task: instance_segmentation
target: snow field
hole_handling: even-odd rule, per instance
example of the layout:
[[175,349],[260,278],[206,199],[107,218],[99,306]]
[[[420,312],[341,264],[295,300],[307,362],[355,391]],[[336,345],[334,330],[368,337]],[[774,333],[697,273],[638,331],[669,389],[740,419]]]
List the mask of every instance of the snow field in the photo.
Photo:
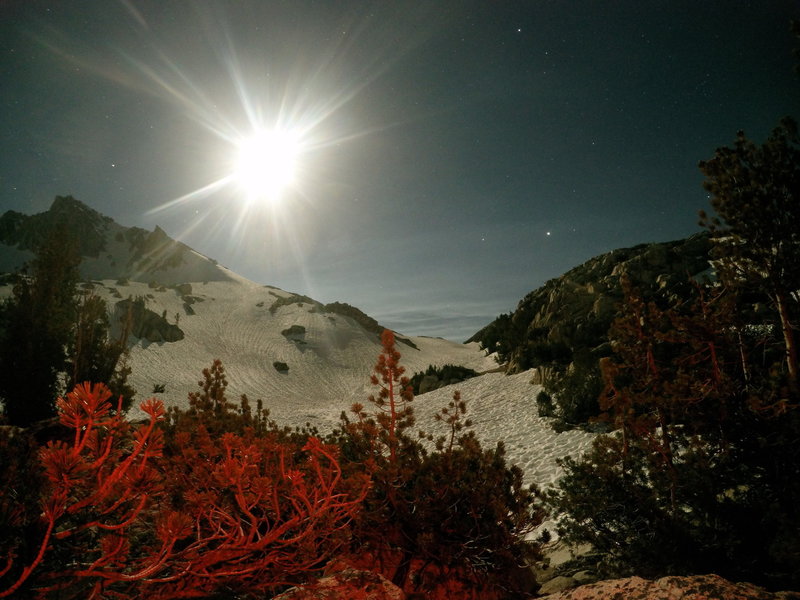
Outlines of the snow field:
[[[189,391],[196,391],[202,370],[218,357],[226,368],[229,400],[235,401],[243,393],[253,401],[260,398],[280,423],[295,426],[310,421],[321,426],[338,422],[339,413],[358,401],[363,402],[371,391],[369,377],[381,348],[378,338],[347,317],[331,313],[321,313],[310,303],[283,305],[272,314],[269,309],[278,298],[292,295],[284,291],[243,280],[231,282],[192,283],[193,315],[185,314],[183,298],[172,288],[159,292],[146,284],[134,282],[121,286],[107,280],[95,290],[112,305],[118,300],[113,290],[124,298],[140,296],[147,298],[147,308],[160,315],[165,311],[168,322],[174,323],[176,314],[180,315],[178,324],[185,334],[184,340],[171,343],[155,343],[134,339],[130,355],[131,382],[138,392],[135,404],[150,396],[155,385],[165,385],[165,392],[157,395],[168,405],[186,406]],[[496,367],[494,361],[479,350],[477,344],[463,345],[439,339],[412,338],[419,350],[398,342],[408,373],[423,370],[429,365],[459,364],[481,371]],[[305,334],[286,337],[282,332],[293,326],[303,327]],[[279,373],[272,364],[277,361],[289,365],[288,373]],[[129,413],[133,419],[143,416],[136,407]]]
[[[526,483],[534,483],[541,487],[552,486],[561,475],[561,470],[556,463],[557,459],[567,456],[576,456],[588,450],[595,436],[580,430],[574,430],[557,433],[550,427],[549,420],[538,416],[535,399],[542,387],[529,384],[533,373],[525,372],[508,376],[501,373],[490,373],[416,397],[414,403],[418,426],[437,435],[436,425],[432,416],[450,401],[455,390],[459,390],[467,405],[467,417],[473,421],[473,429],[485,447],[493,447],[499,440],[505,443],[507,463],[519,465],[524,471]],[[444,432],[444,424],[438,424],[440,432]]]

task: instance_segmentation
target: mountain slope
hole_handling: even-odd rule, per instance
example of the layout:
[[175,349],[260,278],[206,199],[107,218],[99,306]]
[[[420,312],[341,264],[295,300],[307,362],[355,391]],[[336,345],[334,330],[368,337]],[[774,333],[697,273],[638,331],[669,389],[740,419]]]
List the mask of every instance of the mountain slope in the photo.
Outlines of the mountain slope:
[[[158,395],[170,404],[184,404],[189,391],[196,391],[201,369],[210,365],[215,358],[221,359],[226,368],[232,394],[246,393],[251,399],[261,398],[281,422],[301,424],[310,419],[318,423],[334,418],[358,399],[363,401],[368,394],[370,372],[380,350],[379,337],[353,318],[325,309],[319,304],[275,288],[261,286],[246,280],[186,284],[174,287],[154,286],[139,282],[127,282],[124,286],[108,280],[94,284],[95,292],[113,305],[121,297],[145,297],[147,309],[178,325],[185,337],[175,342],[151,342],[145,339],[133,339],[130,361],[133,371],[131,379],[141,398],[146,397],[156,386],[165,385],[165,392]],[[410,340],[414,346],[399,344],[408,373],[424,369],[429,365],[460,364],[482,372],[496,365],[476,344],[463,345],[439,339],[414,337]]]
[[[232,395],[246,394],[252,399],[263,398],[276,417],[299,424],[314,418],[321,407],[334,406],[324,417],[336,417],[355,400],[365,400],[371,370],[380,350],[380,324],[356,308],[339,302],[324,306],[313,299],[250,282],[156,229],[152,232],[122,226],[71,197],[57,197],[48,211],[31,216],[9,211],[0,217],[0,266],[7,271],[20,267],[49,232],[60,225],[76,235],[82,257],[81,276],[92,282],[83,285],[106,300],[114,326],[127,316],[131,300],[138,305],[131,344],[131,379],[140,400],[163,385],[166,404],[185,404],[188,392],[196,390],[201,370],[219,357],[227,369]],[[467,346],[437,339],[397,337],[409,375],[431,365],[458,364],[483,372],[496,365],[474,344]],[[0,294],[10,295],[10,286],[2,286]]]
[[522,299],[513,313],[501,316],[467,340],[480,343],[485,349],[498,353],[510,374],[549,364],[567,366],[577,354],[589,352],[602,353],[608,328],[616,315],[623,297],[621,277],[624,273],[647,298],[655,292],[679,296],[691,278],[698,278],[710,273],[709,253],[710,243],[708,233],[699,233],[682,240],[663,243],[644,244],[630,248],[619,249],[593,258],[531,292]]

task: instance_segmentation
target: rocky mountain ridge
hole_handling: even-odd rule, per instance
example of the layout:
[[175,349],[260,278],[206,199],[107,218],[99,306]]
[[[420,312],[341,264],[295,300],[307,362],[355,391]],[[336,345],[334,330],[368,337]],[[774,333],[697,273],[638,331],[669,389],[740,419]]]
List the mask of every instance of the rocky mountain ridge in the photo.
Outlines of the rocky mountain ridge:
[[231,281],[237,276],[213,261],[170,237],[157,226],[151,233],[139,227],[124,227],[70,196],[57,196],[48,211],[29,216],[15,211],[8,211],[0,217],[0,271],[9,272],[17,270],[33,257],[35,248],[55,227],[63,227],[74,234],[82,260],[80,268],[82,277],[88,280],[124,279],[173,285],[189,281]]
[[669,295],[680,295],[693,278],[712,277],[712,271],[709,259],[710,242],[708,234],[703,232],[684,239],[669,242],[644,244],[633,247],[614,250],[591,259],[526,295],[513,313],[502,315],[471,337],[467,342],[479,342],[484,349],[498,353],[499,360],[506,365],[508,373],[517,373],[527,369],[552,364],[569,365],[577,353],[586,352],[603,353],[608,328],[616,315],[623,297],[621,278],[624,273],[645,296],[659,292]]

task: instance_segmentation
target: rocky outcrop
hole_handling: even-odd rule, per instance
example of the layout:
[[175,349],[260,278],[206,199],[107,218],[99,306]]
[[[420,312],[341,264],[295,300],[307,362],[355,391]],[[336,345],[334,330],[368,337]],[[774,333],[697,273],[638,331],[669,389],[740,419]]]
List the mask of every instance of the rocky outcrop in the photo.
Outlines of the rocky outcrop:
[[733,583],[717,575],[711,574],[682,577],[676,576],[665,577],[652,581],[639,577],[602,581],[543,596],[540,600],[606,600],[610,599],[631,600],[800,600],[800,593],[792,592],[783,592],[771,593],[764,589],[748,583]]
[[440,380],[436,376],[432,375],[425,375],[422,379],[419,385],[419,390],[418,395],[424,394],[430,391],[437,389],[442,386]]
[[470,378],[478,376],[477,372],[471,369],[461,366],[455,365],[445,365],[438,367],[431,364],[425,371],[416,373],[411,377],[409,382],[414,391],[415,395],[420,395],[450,385],[454,385]]
[[[361,310],[346,303],[338,302],[334,302],[324,305],[324,311],[328,313],[332,313],[347,317],[352,319],[361,325],[365,330],[380,336],[383,332],[385,327],[381,325],[374,319],[365,314]],[[411,340],[396,334],[394,339],[398,342],[415,349],[419,349]]]
[[[307,296],[295,294],[288,296],[279,296],[271,292],[276,298],[268,310],[274,315],[283,306],[294,304],[302,306],[309,304],[309,312],[320,312],[328,314],[339,315],[351,319],[357,323],[366,331],[380,337],[385,328],[374,319],[370,317],[357,308],[343,302],[335,302],[324,305]],[[419,348],[409,339],[396,334],[395,340],[415,349]]]
[[369,571],[364,571],[348,568],[302,587],[293,588],[277,596],[272,600],[406,600],[406,596],[402,590],[380,575]]
[[184,332],[175,324],[170,324],[165,317],[146,308],[143,299],[126,299],[116,303],[115,308],[114,322],[117,327],[122,327],[129,322],[130,332],[133,336],[153,343],[174,342],[184,339]]
[[303,326],[295,324],[284,330],[280,332],[287,340],[292,341],[299,344],[304,344],[305,342],[306,329]]
[[507,372],[514,373],[545,364],[569,364],[577,351],[602,353],[609,327],[616,315],[623,297],[621,278],[624,273],[645,296],[658,292],[667,296],[684,294],[691,278],[700,278],[710,273],[709,255],[710,241],[707,233],[699,233],[683,240],[664,243],[643,244],[635,247],[616,250],[591,259],[560,277],[549,281],[523,298],[514,313],[500,316],[467,341],[477,341],[490,352],[497,351],[502,362],[508,365]]

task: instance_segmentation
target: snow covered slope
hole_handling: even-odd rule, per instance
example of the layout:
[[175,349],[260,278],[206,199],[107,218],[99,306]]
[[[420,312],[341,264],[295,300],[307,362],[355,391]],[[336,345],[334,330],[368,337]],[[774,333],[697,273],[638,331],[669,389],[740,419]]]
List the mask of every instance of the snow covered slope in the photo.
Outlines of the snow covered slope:
[[550,427],[550,420],[537,415],[535,399],[542,386],[530,384],[533,370],[513,375],[493,372],[421,395],[414,400],[417,423],[424,429],[438,435],[445,433],[442,429],[438,432],[432,416],[446,405],[455,390],[459,390],[462,398],[467,404],[467,417],[473,421],[473,429],[485,445],[493,446],[499,441],[504,441],[509,462],[519,465],[524,471],[526,482],[546,486],[554,484],[562,472],[555,461],[568,455],[576,456],[588,450],[595,435],[581,430],[573,430],[557,433]]
[[[276,302],[293,296],[277,288],[261,286],[242,278],[233,281],[198,283],[174,287],[154,286],[139,282],[117,282],[110,280],[96,283],[94,291],[112,306],[122,298],[145,297],[147,309],[177,324],[185,335],[177,342],[150,342],[145,339],[132,339],[130,363],[133,371],[130,379],[141,400],[152,394],[154,387],[164,385],[165,392],[157,394],[168,404],[185,405],[188,392],[196,390],[201,370],[218,357],[226,368],[232,400],[245,393],[252,400],[260,398],[281,423],[302,424],[309,420],[321,424],[334,420],[356,400],[362,401],[369,393],[369,375],[380,351],[378,335],[366,329],[351,317],[324,311],[318,303],[297,299],[290,303]],[[430,365],[456,364],[483,371],[496,367],[496,363],[474,344],[463,345],[440,339],[416,337],[410,339],[417,348],[398,343],[409,375]],[[288,369],[277,370],[274,363],[283,363]]]

